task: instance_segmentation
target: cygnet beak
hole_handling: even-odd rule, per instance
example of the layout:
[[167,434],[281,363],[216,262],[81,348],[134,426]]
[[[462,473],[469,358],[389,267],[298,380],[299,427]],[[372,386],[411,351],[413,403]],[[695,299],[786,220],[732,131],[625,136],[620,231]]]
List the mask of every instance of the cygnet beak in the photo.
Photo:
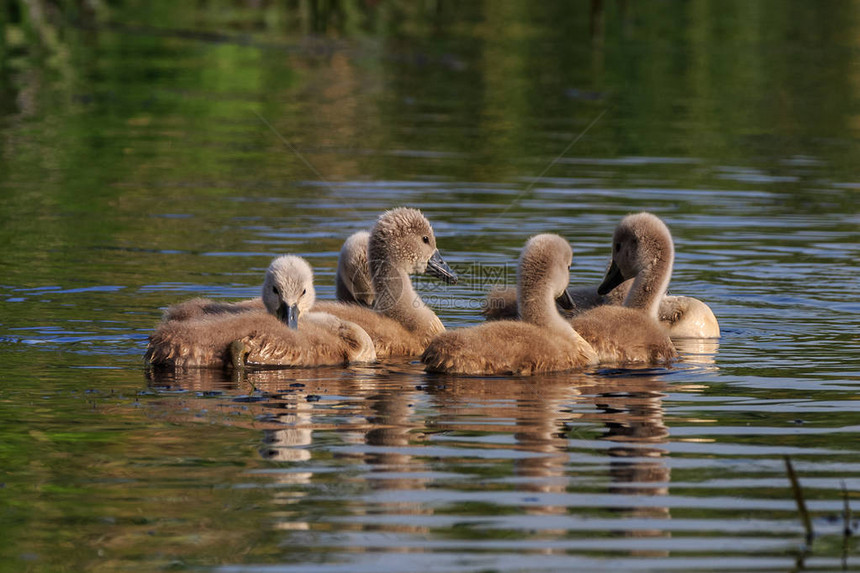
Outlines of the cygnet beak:
[[621,271],[615,261],[613,260],[610,265],[602,282],[598,288],[597,291],[599,295],[604,295],[608,293],[623,282],[625,279]]
[[458,278],[456,274],[442,258],[438,250],[436,249],[427,264],[427,270],[426,272],[442,280],[448,284],[457,284]]
[[556,303],[564,310],[572,310],[575,308],[575,304],[567,289],[565,289],[561,295],[556,299]]
[[276,314],[277,318],[286,324],[290,329],[297,329],[297,323],[300,312],[297,304],[289,305],[282,301],[279,306]]

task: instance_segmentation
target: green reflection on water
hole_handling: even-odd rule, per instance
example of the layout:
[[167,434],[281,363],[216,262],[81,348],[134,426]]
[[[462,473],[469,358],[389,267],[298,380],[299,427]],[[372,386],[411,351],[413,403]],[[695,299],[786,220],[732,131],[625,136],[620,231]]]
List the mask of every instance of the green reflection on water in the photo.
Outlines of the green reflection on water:
[[[17,571],[32,558],[33,568],[115,570],[139,561],[154,567],[293,560],[325,550],[307,541],[337,527],[326,519],[367,509],[343,500],[368,490],[367,479],[344,485],[339,473],[313,475],[313,483],[342,497],[310,496],[290,505],[270,494],[268,480],[248,472],[279,463],[262,460],[252,412],[233,405],[197,417],[204,405],[185,406],[186,397],[136,396],[147,385],[139,367],[143,338],[159,316],[158,307],[192,293],[167,289],[165,282],[240,289],[248,297],[273,251],[325,253],[316,268],[328,273],[345,232],[326,220],[366,225],[379,210],[402,201],[429,206],[434,222],[447,223],[446,252],[517,252],[529,220],[587,242],[584,252],[596,259],[604,241],[582,217],[651,207],[675,216],[679,241],[700,240],[699,220],[710,233],[735,213],[719,203],[723,191],[762,195],[747,203],[762,211],[755,223],[786,217],[717,247],[718,255],[750,246],[800,249],[809,239],[786,240],[784,220],[820,214],[815,230],[847,237],[854,222],[834,216],[856,212],[858,109],[858,2],[760,1],[604,2],[605,13],[590,13],[591,2],[339,2],[266,3],[258,10],[236,1],[191,2],[102,2],[100,12],[89,16],[76,2],[56,2],[59,10],[42,30],[26,18],[27,2],[0,2],[0,284],[3,288],[2,319],[4,382],[0,393],[1,571]],[[717,397],[848,402],[846,390],[776,389],[750,381],[816,374],[791,362],[766,367],[753,360],[780,348],[746,349],[767,335],[724,341],[722,352],[735,359],[698,394]],[[848,464],[855,432],[814,435],[734,436],[721,443],[833,449]],[[719,426],[790,426],[795,413],[768,414],[764,405],[754,412],[689,410]],[[513,475],[515,462],[444,459],[436,467],[476,478],[458,490],[481,489],[480,481]],[[708,285],[751,281],[746,268],[694,265],[687,278]],[[849,334],[838,333],[816,350],[843,377],[850,376]],[[465,501],[438,510],[457,516],[494,516],[522,512],[518,506]],[[823,408],[804,417],[805,424],[850,428],[856,414],[846,406],[835,412]],[[785,251],[785,261],[823,267],[851,255]],[[546,175],[573,191],[554,201],[531,180],[551,165]],[[673,470],[672,479],[690,482],[723,476],[722,467]],[[273,522],[318,528],[288,548]],[[791,276],[771,276],[765,281],[774,294],[796,294],[800,282]],[[592,414],[577,439],[595,441],[602,436],[601,418]],[[319,447],[314,460],[340,468],[359,465]],[[488,532],[455,526],[435,533],[468,540]],[[360,195],[320,184],[315,170],[329,182],[367,184]],[[777,255],[759,250],[744,259],[754,269],[774,261]],[[740,495],[786,499],[779,488],[737,490]],[[479,217],[501,236],[460,232]],[[712,517],[709,509],[681,508],[673,516]],[[600,121],[555,164],[553,160],[599,116]],[[630,192],[583,199],[595,186]],[[743,299],[744,316],[774,302]],[[609,508],[576,509],[586,516],[613,516]],[[597,493],[609,478],[601,475],[581,490]],[[373,182],[406,182],[393,191],[370,187]],[[756,316],[765,332],[782,317]],[[679,191],[679,195],[648,195],[650,186]],[[451,435],[471,436],[456,417]],[[624,158],[657,158],[651,163],[624,165]],[[281,489],[303,493],[309,484],[285,484]],[[410,431],[434,430],[422,417]],[[55,292],[107,285],[108,291]],[[290,145],[285,145],[256,115],[261,115]],[[816,490],[814,495],[834,500],[834,490]],[[424,189],[407,185],[429,181],[441,185]],[[298,236],[260,236],[259,229]],[[820,296],[839,302],[841,291]],[[791,520],[783,510],[766,514]],[[506,209],[502,224],[491,218]]]

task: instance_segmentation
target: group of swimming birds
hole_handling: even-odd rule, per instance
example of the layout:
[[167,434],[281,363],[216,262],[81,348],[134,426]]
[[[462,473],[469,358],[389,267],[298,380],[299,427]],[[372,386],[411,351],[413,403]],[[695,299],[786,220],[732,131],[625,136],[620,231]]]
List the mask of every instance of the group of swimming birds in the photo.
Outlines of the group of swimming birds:
[[303,258],[291,255],[277,257],[266,271],[261,297],[237,302],[223,302],[197,298],[168,307],[149,341],[145,359],[150,366],[180,369],[188,367],[325,366],[420,355],[427,371],[470,375],[531,374],[578,369],[599,365],[671,363],[678,355],[671,338],[718,338],[720,328],[709,306],[692,297],[666,295],[674,260],[673,240],[666,224],[650,212],[624,216],[613,234],[611,262],[600,286],[569,287],[572,246],[558,234],[539,234],[528,239],[518,260],[516,288],[491,289],[484,312],[487,321],[478,326],[448,330],[414,289],[409,275],[427,273],[454,284],[458,277],[440,256],[432,226],[419,210],[403,207],[382,213],[371,230],[349,236],[340,253],[336,278],[336,301],[317,301],[311,268]]

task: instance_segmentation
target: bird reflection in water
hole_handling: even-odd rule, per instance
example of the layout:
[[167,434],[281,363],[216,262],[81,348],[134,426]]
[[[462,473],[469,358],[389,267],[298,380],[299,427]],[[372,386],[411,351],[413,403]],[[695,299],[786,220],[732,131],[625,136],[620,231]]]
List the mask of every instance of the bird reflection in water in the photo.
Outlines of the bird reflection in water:
[[[297,391],[277,397],[285,413],[275,414],[273,420],[291,427],[264,430],[264,446],[260,452],[269,460],[295,462],[310,461],[313,434],[324,434],[327,441],[336,440],[329,447],[334,457],[368,467],[357,479],[372,491],[422,490],[426,488],[429,479],[418,442],[423,439],[423,420],[415,419],[415,406],[423,394],[415,388],[416,375],[420,375],[420,366],[405,364],[388,364],[384,367],[352,368],[348,376],[341,375],[335,378],[301,380],[304,386]],[[433,510],[420,502],[398,502],[374,501],[372,495],[367,503],[348,503],[348,514],[354,517],[374,514],[419,515],[433,514]],[[390,530],[402,533],[427,534],[430,528],[416,525],[399,524],[386,526]],[[263,382],[258,378],[253,382],[257,388],[274,388],[271,382]],[[316,399],[320,396],[339,396],[337,402]],[[314,476],[310,471],[307,475],[308,483]]]
[[[353,518],[350,528],[371,531],[381,526],[371,515],[395,517],[382,527],[387,531],[423,536],[431,532],[430,526],[407,516],[433,515],[439,508],[407,493],[433,488],[441,494],[448,490],[469,491],[477,474],[456,470],[462,464],[474,464],[473,451],[482,449],[478,463],[494,465],[494,474],[508,466],[513,476],[482,480],[481,491],[514,489],[524,493],[518,512],[539,518],[558,516],[533,529],[535,539],[552,540],[571,536],[570,520],[598,516],[604,510],[580,499],[604,488],[612,499],[605,508],[622,518],[611,520],[637,529],[608,527],[616,535],[626,537],[670,537],[665,521],[672,518],[668,508],[658,500],[669,494],[670,468],[666,462],[668,434],[663,408],[668,370],[607,370],[585,373],[563,373],[526,378],[508,377],[477,378],[425,375],[418,364],[406,363],[393,365],[329,369],[297,369],[248,372],[240,381],[231,380],[226,373],[201,370],[168,379],[149,378],[152,387],[234,393],[241,388],[261,400],[247,404],[253,419],[243,418],[247,427],[262,431],[261,458],[281,464],[269,477],[285,487],[276,489],[276,505],[294,505],[314,495],[319,463],[328,468],[330,461],[314,462],[314,444],[353,469],[336,479],[357,482],[370,493],[345,501],[341,511]],[[698,341],[679,348],[684,359],[676,368],[717,369],[713,361],[715,341]],[[575,462],[579,455],[595,456],[595,443],[579,437],[581,433],[594,437],[598,439],[611,444],[604,451],[610,467],[592,463],[584,467]],[[273,526],[279,529],[300,530],[308,527],[302,510],[284,510]],[[188,395],[182,399],[183,411],[196,399],[211,409],[213,402]],[[214,402],[235,410],[234,398],[226,394]],[[566,552],[564,547],[550,546],[534,550],[549,554]],[[662,550],[632,551],[639,555],[666,555]],[[442,444],[446,451],[431,451],[429,446]],[[244,424],[235,417],[228,419],[231,425]],[[449,474],[438,483],[440,469]],[[655,498],[643,504],[642,496]],[[685,390],[673,385],[672,392]]]
[[[646,520],[671,520],[669,508],[659,503],[658,498],[668,495],[671,471],[665,461],[668,451],[658,445],[667,442],[670,429],[665,425],[662,401],[665,397],[666,384],[659,375],[649,376],[634,375],[634,372],[604,378],[600,383],[601,393],[593,397],[597,412],[593,418],[603,420],[606,429],[600,439],[614,443],[606,452],[610,459],[608,493],[620,495],[620,500],[633,496],[650,496],[655,498],[652,503],[643,503],[639,500],[627,508],[621,503],[608,508],[622,517]],[[652,529],[628,529],[617,533],[625,537],[671,537],[671,532],[657,521]],[[654,550],[630,550],[631,555],[655,557],[668,555],[668,551]]]

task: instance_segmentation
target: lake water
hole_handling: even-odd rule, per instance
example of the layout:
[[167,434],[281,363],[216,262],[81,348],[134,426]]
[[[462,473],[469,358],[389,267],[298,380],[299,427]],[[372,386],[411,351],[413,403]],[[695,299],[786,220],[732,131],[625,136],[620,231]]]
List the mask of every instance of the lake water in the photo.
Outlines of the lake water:
[[[473,571],[860,571],[856,516],[860,511],[860,168],[860,4],[856,1],[454,2],[344,1],[336,11],[311,0],[282,4],[220,0],[191,3],[148,2],[94,3],[100,11],[49,11],[42,46],[23,20],[28,2],[0,5],[0,201],[0,571],[436,572]],[[482,298],[493,283],[512,282],[515,257],[529,235],[559,232],[574,246],[573,284],[593,284],[603,276],[613,227],[624,214],[648,209],[664,219],[674,234],[677,257],[671,291],[707,301],[721,322],[722,339],[683,344],[681,360],[666,369],[600,370],[525,378],[429,377],[415,360],[333,369],[263,371],[239,379],[215,369],[154,377],[143,368],[145,341],[166,305],[196,296],[232,299],[256,296],[267,263],[279,253],[301,254],[315,267],[318,297],[332,298],[337,253],[345,236],[370,226],[380,211],[400,204],[421,208],[434,225],[441,253],[462,276],[455,287],[416,276],[417,287],[449,327],[479,324]],[[808,547],[784,463],[788,454],[799,477],[816,535]],[[854,536],[843,536],[845,498],[854,512]]]

